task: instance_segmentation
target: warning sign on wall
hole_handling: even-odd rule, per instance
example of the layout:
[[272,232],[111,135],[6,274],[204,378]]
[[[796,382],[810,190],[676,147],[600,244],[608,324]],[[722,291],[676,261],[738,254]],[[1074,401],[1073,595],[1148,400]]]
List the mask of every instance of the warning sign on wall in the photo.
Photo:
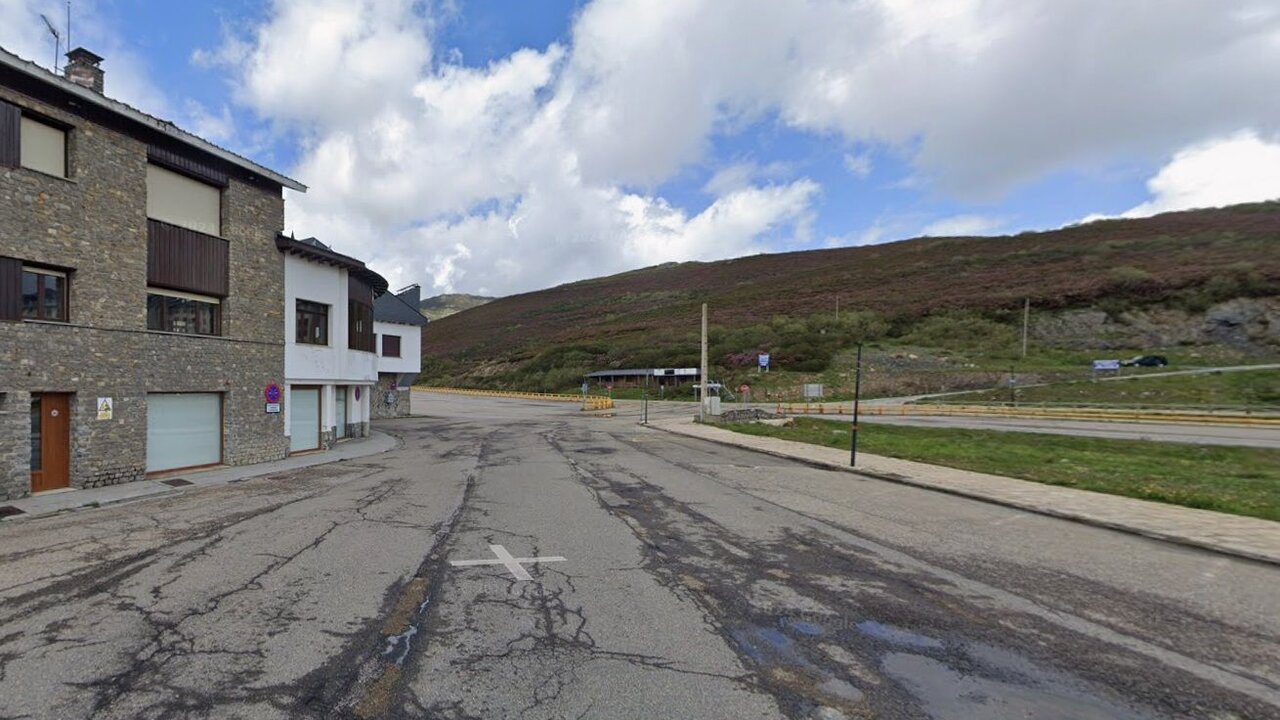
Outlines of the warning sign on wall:
[[111,420],[113,417],[113,399],[109,397],[101,397],[97,399],[97,420]]

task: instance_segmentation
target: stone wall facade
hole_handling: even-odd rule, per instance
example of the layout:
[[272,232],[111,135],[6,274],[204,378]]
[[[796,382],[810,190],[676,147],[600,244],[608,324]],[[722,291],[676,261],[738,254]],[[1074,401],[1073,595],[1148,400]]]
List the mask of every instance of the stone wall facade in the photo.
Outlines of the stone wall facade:
[[410,390],[399,390],[397,387],[398,373],[380,373],[373,395],[370,399],[370,414],[373,419],[380,419],[406,417],[410,415]]
[[[223,412],[223,463],[239,465],[286,457],[288,448],[281,415],[265,413],[262,390],[268,383],[284,383],[284,261],[273,242],[284,223],[281,191],[233,177],[222,195],[222,236],[229,244],[229,294],[222,304],[222,337],[206,337],[147,330],[146,314],[147,281],[146,142],[0,86],[0,99],[72,126],[67,138],[68,178],[58,178],[23,168],[0,168],[0,256],[69,269],[69,322],[0,322],[0,499],[22,497],[30,492],[31,393],[71,393],[71,486],[83,488],[135,481],[145,476],[147,393],[198,392],[221,393]],[[113,419],[97,420],[97,398],[113,398]]]

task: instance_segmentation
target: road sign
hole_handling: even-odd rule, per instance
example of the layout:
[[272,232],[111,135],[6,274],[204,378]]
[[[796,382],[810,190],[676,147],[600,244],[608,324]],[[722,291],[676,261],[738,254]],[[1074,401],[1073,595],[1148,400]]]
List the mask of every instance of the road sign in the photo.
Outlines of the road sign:
[[770,364],[770,355],[766,353],[762,353],[758,355],[758,359],[759,367],[767,369]]
[[101,397],[97,399],[97,420],[111,420],[113,417],[113,399],[109,397]]
[[803,390],[805,399],[819,399],[823,397],[824,391],[822,384],[805,384]]
[[1101,360],[1094,360],[1091,368],[1095,371],[1117,371],[1121,369],[1120,360],[1116,359],[1105,359]]

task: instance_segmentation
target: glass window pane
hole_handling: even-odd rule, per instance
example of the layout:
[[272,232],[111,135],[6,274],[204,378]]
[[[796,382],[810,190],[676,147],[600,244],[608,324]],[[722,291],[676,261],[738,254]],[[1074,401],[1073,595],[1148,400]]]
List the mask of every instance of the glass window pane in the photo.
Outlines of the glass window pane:
[[65,320],[62,312],[65,278],[44,274],[41,278],[43,285],[43,297],[42,318],[48,320]]
[[38,318],[39,300],[39,291],[38,284],[40,276],[35,273],[24,271],[22,275],[21,290],[22,318]]
[[147,297],[147,328],[150,330],[166,330],[164,319],[165,296],[150,294]]

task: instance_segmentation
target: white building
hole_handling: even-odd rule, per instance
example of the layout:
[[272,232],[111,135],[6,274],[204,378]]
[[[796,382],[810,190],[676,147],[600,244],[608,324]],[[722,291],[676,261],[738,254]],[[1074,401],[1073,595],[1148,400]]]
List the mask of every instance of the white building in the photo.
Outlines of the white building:
[[371,410],[374,418],[407,416],[409,411],[410,390],[421,370],[421,329],[428,321],[420,312],[420,288],[416,284],[395,293],[386,293],[375,299],[374,327],[379,353],[377,364],[378,386]]
[[299,240],[279,235],[276,246],[285,254],[285,389],[282,403],[291,452],[327,449],[340,439],[367,436],[378,371],[373,315],[374,300],[387,291],[387,281],[358,260],[335,252],[314,238]]

